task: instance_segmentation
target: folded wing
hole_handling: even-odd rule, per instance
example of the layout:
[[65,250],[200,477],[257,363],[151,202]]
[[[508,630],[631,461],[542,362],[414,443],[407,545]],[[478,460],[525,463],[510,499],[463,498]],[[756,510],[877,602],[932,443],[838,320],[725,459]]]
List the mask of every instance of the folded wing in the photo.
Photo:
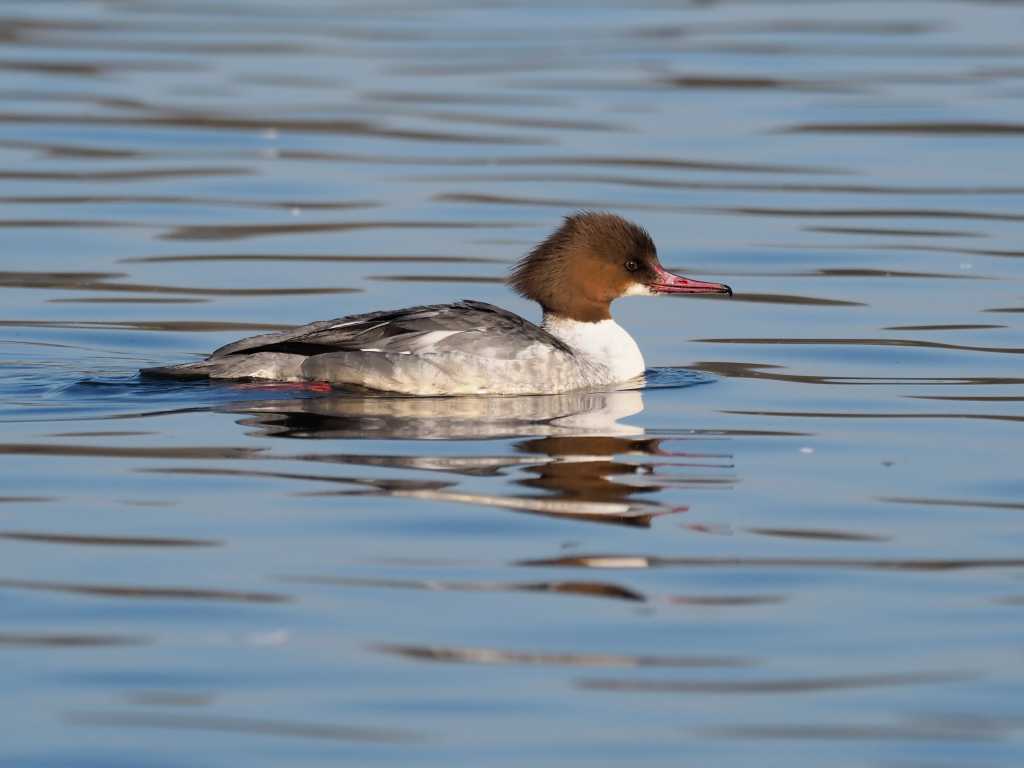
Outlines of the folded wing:
[[512,313],[490,304],[467,300],[452,304],[428,305],[390,311],[383,311],[317,322],[288,331],[251,337],[221,347],[211,354],[209,361],[240,354],[275,353],[310,356],[336,352],[377,352],[397,354],[426,354],[454,351],[496,359],[512,359],[532,344],[540,343],[568,353],[570,349],[565,344],[538,326]]

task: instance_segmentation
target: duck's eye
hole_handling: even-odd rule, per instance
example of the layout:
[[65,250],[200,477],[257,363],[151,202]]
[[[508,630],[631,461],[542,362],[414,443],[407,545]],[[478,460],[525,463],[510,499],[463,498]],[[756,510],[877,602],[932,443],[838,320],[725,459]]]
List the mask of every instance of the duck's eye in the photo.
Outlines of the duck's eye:
[[630,260],[624,263],[625,269],[630,272],[634,272],[638,270],[639,266],[638,262],[635,260]]

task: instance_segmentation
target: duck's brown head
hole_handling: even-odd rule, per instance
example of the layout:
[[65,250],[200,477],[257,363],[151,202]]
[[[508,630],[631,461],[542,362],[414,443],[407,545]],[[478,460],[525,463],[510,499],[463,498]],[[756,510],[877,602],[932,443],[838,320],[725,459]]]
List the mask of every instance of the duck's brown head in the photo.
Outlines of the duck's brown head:
[[619,297],[631,295],[652,295],[672,293],[731,294],[731,289],[726,285],[693,280],[667,272],[659,262],[655,246],[649,234],[641,227],[611,213],[585,211],[566,217],[561,226],[516,264],[511,273],[510,284],[520,295],[538,302],[545,312],[583,322],[596,322],[610,318],[610,303]]

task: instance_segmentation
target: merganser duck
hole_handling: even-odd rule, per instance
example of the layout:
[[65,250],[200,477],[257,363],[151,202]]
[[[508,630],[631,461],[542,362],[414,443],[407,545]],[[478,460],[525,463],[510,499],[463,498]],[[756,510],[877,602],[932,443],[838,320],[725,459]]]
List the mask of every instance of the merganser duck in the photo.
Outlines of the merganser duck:
[[178,378],[263,379],[289,382],[320,382],[403,394],[428,396],[548,394],[620,384],[640,376],[646,370],[643,357],[634,339],[610,317],[610,302],[623,296],[670,294],[732,294],[728,285],[693,280],[667,272],[660,264],[652,238],[643,228],[612,213],[583,211],[566,217],[561,226],[516,264],[508,282],[517,293],[540,304],[544,319],[539,326],[494,305],[470,300],[349,316],[312,323],[289,331],[253,336],[219,348],[203,361],[144,370],[143,374]]

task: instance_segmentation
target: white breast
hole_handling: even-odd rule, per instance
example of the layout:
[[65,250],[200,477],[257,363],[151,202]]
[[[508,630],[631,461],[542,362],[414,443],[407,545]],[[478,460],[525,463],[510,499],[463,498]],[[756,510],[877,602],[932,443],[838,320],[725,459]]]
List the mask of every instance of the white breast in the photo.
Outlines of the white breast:
[[545,315],[543,326],[547,331],[566,343],[578,353],[585,355],[608,369],[614,382],[626,381],[642,374],[645,369],[645,362],[637,344],[629,334],[612,319],[595,322],[581,322],[554,315]]

